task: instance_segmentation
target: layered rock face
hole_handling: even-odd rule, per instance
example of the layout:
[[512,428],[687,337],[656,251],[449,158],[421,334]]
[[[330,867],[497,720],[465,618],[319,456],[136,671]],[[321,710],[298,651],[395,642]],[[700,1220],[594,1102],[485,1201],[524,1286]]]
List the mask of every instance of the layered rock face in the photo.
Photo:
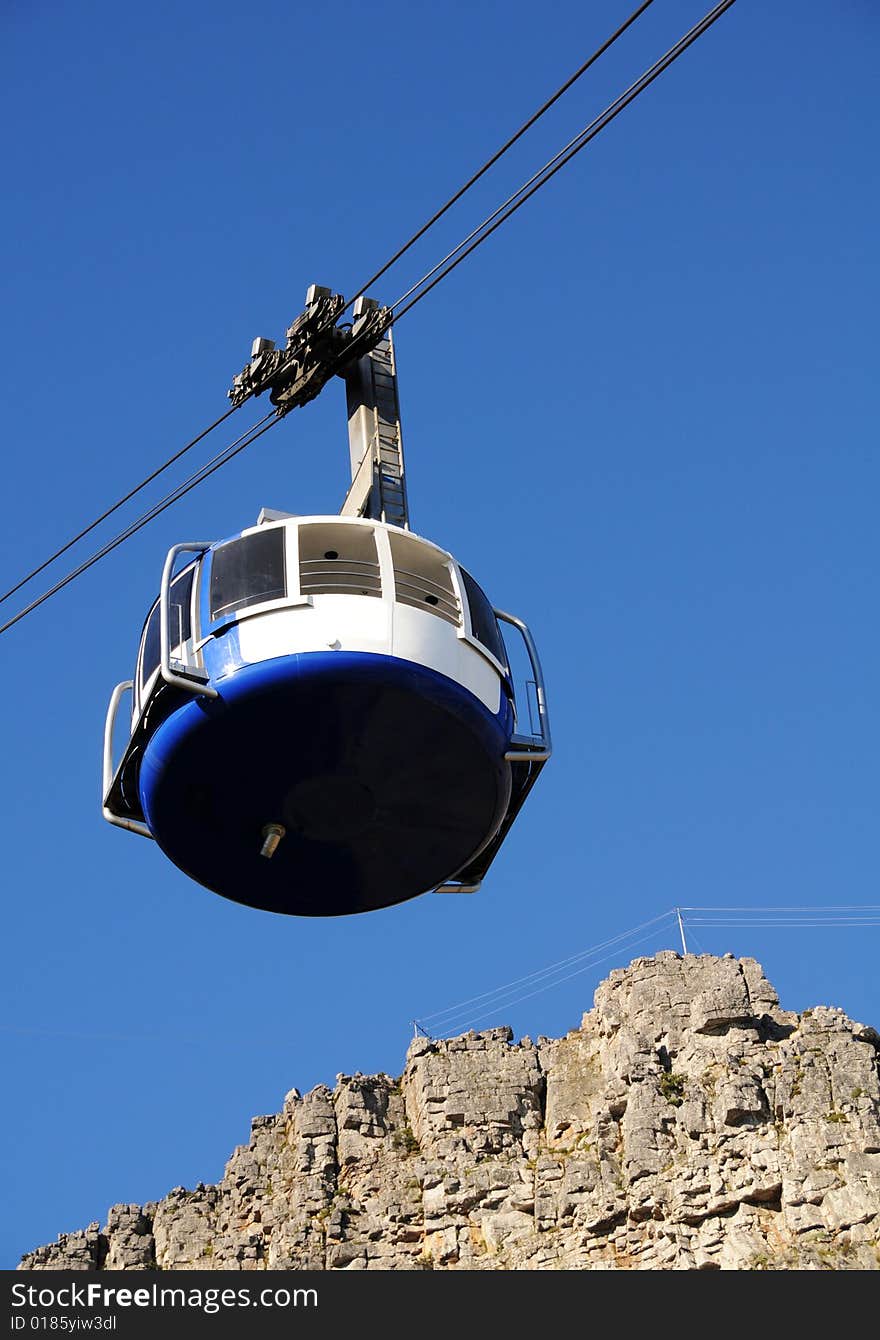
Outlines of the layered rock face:
[[786,1013],[755,960],[661,953],[610,974],[578,1029],[561,1039],[514,1042],[509,1029],[499,1028],[440,1042],[418,1037],[409,1048],[404,1076],[339,1076],[336,1088],[289,1093],[280,1114],[254,1118],[250,1143],[235,1150],[219,1185],[174,1190],[157,1204],[113,1206],[102,1229],[96,1222],[24,1257],[20,1269],[305,1269],[878,1268],[880,1258],[880,1035],[832,1008]]

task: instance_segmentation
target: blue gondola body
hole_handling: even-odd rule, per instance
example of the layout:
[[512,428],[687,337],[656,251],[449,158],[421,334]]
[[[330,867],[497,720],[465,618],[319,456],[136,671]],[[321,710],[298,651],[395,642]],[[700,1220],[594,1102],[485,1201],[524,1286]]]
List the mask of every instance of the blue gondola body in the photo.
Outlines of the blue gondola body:
[[[471,891],[477,887],[550,750],[542,685],[537,681],[539,724],[537,731],[518,734],[515,689],[497,619],[525,626],[494,609],[476,583],[447,552],[408,531],[363,518],[267,516],[256,526],[220,544],[175,547],[167,562],[162,595],[145,622],[134,680],[116,688],[105,734],[105,817],[153,838],[175,864],[200,884],[237,902],[280,913],[323,917],[378,909],[435,889]],[[118,768],[111,763],[114,718],[123,692],[133,693],[130,739]]]

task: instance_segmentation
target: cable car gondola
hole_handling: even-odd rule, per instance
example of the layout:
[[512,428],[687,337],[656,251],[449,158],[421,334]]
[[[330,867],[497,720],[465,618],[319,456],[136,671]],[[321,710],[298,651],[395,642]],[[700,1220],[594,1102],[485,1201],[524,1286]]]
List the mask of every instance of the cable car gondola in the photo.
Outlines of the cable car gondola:
[[[280,913],[322,917],[374,910],[432,891],[475,892],[551,751],[546,701],[537,650],[524,622],[494,607],[474,578],[446,550],[409,531],[393,350],[387,329],[370,350],[346,363],[353,483],[340,515],[300,516],[263,509],[255,525],[226,540],[176,544],[167,555],[158,596],[143,626],[134,678],[115,687],[105,725],[103,814],[111,823],[154,839],[171,861],[200,884],[239,903]],[[500,624],[522,637],[531,667],[531,687],[515,686]],[[112,760],[114,727],[123,697],[132,694],[129,741],[117,767]],[[307,316],[330,292],[312,288]],[[535,729],[521,729],[527,698]],[[257,341],[254,362],[266,354],[268,341]],[[355,317],[376,308],[361,301]]]

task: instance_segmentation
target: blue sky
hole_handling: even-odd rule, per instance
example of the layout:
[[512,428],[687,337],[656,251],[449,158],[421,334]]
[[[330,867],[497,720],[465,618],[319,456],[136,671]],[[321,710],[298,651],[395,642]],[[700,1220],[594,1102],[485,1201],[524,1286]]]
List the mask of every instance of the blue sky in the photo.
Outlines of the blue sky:
[[[98,815],[100,737],[110,688],[128,675],[169,544],[229,534],[253,522],[263,504],[301,513],[335,511],[346,489],[347,449],[342,384],[335,385],[2,640],[0,815],[7,933],[0,998],[4,1202],[0,1265],[123,1202],[157,1199],[174,1185],[216,1180],[252,1114],[277,1110],[285,1093],[353,1071],[401,1071],[411,1021],[612,937],[675,906],[877,904],[877,584],[878,14],[869,0],[781,0],[772,6],[741,0],[703,40],[399,326],[396,334],[413,527],[456,553],[500,604],[530,621],[547,671],[556,751],[479,896],[423,899],[367,916],[326,922],[272,917],[224,901],[193,884],[147,843],[106,826]],[[3,249],[4,589],[225,408],[225,390],[258,333],[279,339],[314,281],[350,294],[630,11],[623,3],[304,5],[267,2],[248,17],[234,4],[37,4],[3,7],[2,84],[6,202],[0,221]],[[692,0],[657,0],[640,23],[379,287],[390,302],[701,16]],[[791,1009],[827,1002],[878,1026],[877,929],[699,928],[699,948],[757,956]],[[576,1027],[600,979],[626,952],[492,1018],[532,1037]],[[237,433],[238,418],[184,462],[173,484]],[[676,945],[669,922],[636,953]]]

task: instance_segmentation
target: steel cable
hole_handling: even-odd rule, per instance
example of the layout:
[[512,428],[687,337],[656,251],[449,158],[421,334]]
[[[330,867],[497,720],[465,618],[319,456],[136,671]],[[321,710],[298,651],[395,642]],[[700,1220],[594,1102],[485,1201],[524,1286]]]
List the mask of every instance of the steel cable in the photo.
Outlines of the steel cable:
[[[392,308],[391,326],[401,319],[563,167],[734,4],[736,0],[722,0],[716,6],[596,118],[451,251],[404,293]],[[41,595],[0,626],[0,636],[21,621],[230,460],[270,427],[271,414],[254,426],[260,431],[249,430],[163,499]],[[643,4],[479,171],[358,291],[360,295],[422,236],[575,81],[649,6]],[[0,604],[68,550],[229,417],[238,407],[232,407],[36,568],[0,597]]]

